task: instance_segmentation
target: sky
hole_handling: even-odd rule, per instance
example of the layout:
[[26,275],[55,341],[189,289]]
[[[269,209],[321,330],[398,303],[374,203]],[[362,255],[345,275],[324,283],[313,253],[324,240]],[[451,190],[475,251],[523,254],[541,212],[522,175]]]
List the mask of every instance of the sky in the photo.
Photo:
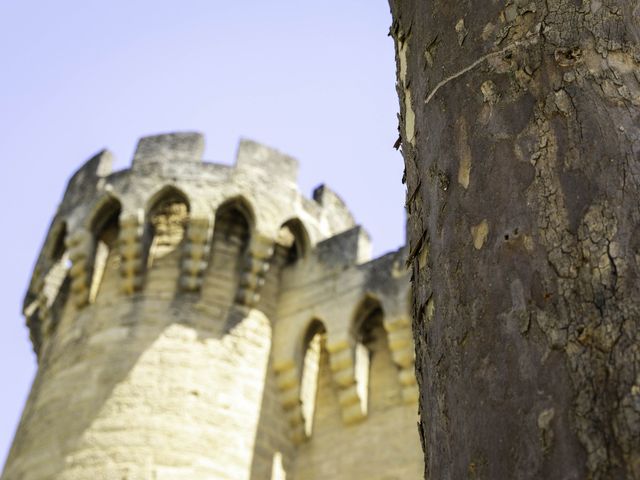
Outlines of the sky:
[[375,256],[404,244],[404,187],[401,182],[403,168],[401,155],[392,148],[398,135],[393,42],[387,34],[391,21],[387,0],[324,0],[318,3],[289,0],[219,2],[210,0],[114,0],[107,2],[84,0],[47,2],[0,0],[0,205],[4,206],[0,226],[0,465],[4,464],[36,367],[20,306],[45,233],[71,174],[94,153],[106,147],[116,155],[115,169],[127,168],[139,136],[175,131],[200,131],[206,135],[205,160],[232,165],[239,138],[250,138],[296,157],[300,163],[299,187],[308,196],[316,185],[326,183],[346,201],[357,219],[372,235]]

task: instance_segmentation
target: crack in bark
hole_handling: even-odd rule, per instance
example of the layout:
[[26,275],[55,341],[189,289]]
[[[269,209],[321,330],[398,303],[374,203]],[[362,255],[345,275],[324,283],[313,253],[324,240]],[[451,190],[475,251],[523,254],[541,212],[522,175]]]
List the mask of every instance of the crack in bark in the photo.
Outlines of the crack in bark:
[[437,91],[448,83],[454,80],[477,67],[477,66],[490,59],[498,57],[509,51],[512,51],[520,47],[524,47],[536,44],[540,34],[538,31],[529,39],[525,41],[517,41],[507,46],[500,50],[488,53],[484,55],[466,67],[440,81],[432,90],[423,103],[428,104],[435,95]]

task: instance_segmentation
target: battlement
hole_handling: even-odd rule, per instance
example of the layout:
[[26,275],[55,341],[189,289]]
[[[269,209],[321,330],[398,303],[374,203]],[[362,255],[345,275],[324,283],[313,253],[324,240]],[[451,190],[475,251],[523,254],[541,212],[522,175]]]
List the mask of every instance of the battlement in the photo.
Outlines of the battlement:
[[197,163],[202,161],[202,157],[205,145],[203,135],[195,132],[181,132],[149,136],[141,138],[138,143],[132,162],[132,168],[135,169],[149,164],[182,162]]
[[[296,160],[275,150],[249,140],[242,140],[239,146],[235,167],[203,162],[204,138],[200,133],[185,132],[151,136],[140,139],[135,152],[131,169],[113,173],[111,169],[113,158],[111,153],[105,150],[92,157],[71,178],[56,217],[50,228],[25,299],[25,311],[30,317],[29,324],[36,328],[38,320],[31,317],[35,311],[33,303],[46,282],[42,279],[60,259],[52,257],[53,245],[67,244],[71,261],[75,263],[71,271],[74,296],[78,305],[85,305],[88,301],[97,237],[102,224],[111,220],[119,225],[118,247],[123,251],[123,290],[132,293],[141,288],[150,247],[148,243],[150,212],[167,197],[180,198],[186,208],[184,221],[185,237],[181,283],[185,290],[194,291],[200,289],[199,278],[206,267],[208,251],[217,214],[222,207],[231,207],[241,214],[251,230],[250,256],[263,260],[265,245],[274,243],[283,224],[294,219],[298,220],[305,240],[312,249],[319,242],[353,225],[353,218],[346,208],[335,208],[336,201],[315,203],[303,197],[296,185],[298,164]],[[257,298],[253,288],[238,294],[251,304]],[[338,198],[327,190],[326,197]],[[115,211],[118,217],[109,218]],[[34,338],[41,336],[32,331]]]
[[321,242],[317,246],[317,257],[323,264],[338,266],[349,266],[366,262],[371,259],[371,245],[370,238],[366,231],[360,226],[356,226]]
[[[180,478],[248,478],[247,458],[252,458],[251,479],[268,478],[274,451],[282,455],[285,469],[294,473],[294,478],[324,478],[318,452],[332,452],[333,462],[341,462],[335,449],[367,444],[372,437],[387,431],[386,443],[416,441],[403,457],[394,454],[393,472],[403,478],[421,470],[421,456],[413,428],[417,393],[409,311],[410,294],[405,249],[371,260],[371,242],[338,195],[323,185],[314,191],[312,200],[304,197],[296,186],[298,161],[273,149],[242,139],[234,167],[203,162],[204,138],[198,133],[175,133],[141,138],[130,169],[112,173],[110,152],[100,151],[74,174],[50,228],[25,297],[24,311],[39,361],[57,366],[42,371],[73,389],[90,381],[100,397],[117,403],[104,410],[92,411],[96,404],[81,395],[73,399],[79,412],[92,412],[68,439],[93,427],[94,416],[107,415],[106,430],[93,432],[110,446],[112,429],[123,429],[119,412],[137,404],[143,412],[152,405],[178,419],[185,403],[195,408],[187,438],[206,422],[206,455],[218,455],[226,468],[206,462],[205,474]],[[67,412],[51,379],[38,392],[51,415],[32,418],[61,429],[75,424],[73,415],[63,422],[56,409]],[[353,456],[362,464],[355,470],[347,464],[333,478],[367,478],[369,449],[355,448]],[[154,456],[161,459],[182,448],[182,455],[201,455],[192,440],[169,437],[167,450]],[[146,424],[147,415],[132,412],[128,419],[152,438],[158,423]],[[100,461],[91,459],[79,477],[86,478]],[[250,452],[234,452],[234,445],[253,445]],[[229,457],[241,468],[237,472],[227,469]],[[169,398],[164,394],[166,382],[174,383]],[[119,440],[109,448],[123,455]],[[175,478],[175,469],[169,467],[164,478]],[[226,397],[242,400],[231,407]],[[52,469],[43,458],[41,469]],[[186,386],[184,378],[198,379]],[[182,469],[194,468],[191,460]]]
[[[191,183],[197,178],[199,183],[212,185],[230,191],[234,189],[246,197],[249,203],[270,189],[272,197],[279,196],[293,201],[317,223],[322,223],[327,237],[355,226],[353,217],[342,200],[326,186],[322,185],[313,192],[313,201],[303,197],[297,186],[298,162],[292,157],[248,139],[242,139],[239,144],[234,167],[203,161],[204,137],[198,132],[179,132],[144,137],[139,140],[130,169],[112,173],[113,155],[107,150],[101,151],[80,167],[70,180],[59,210],[65,212],[78,209],[84,204],[95,203],[101,195],[107,193],[122,197],[122,201],[136,200],[140,203],[141,198],[159,184],[175,184],[189,195],[197,197],[198,202],[214,202],[211,207],[215,208],[216,195],[194,187]],[[146,205],[131,205],[144,209]],[[226,187],[228,183],[237,184]]]
[[242,139],[239,144],[236,159],[236,168],[250,173],[254,175],[263,175],[280,181],[296,184],[298,175],[298,161],[292,157],[282,153],[277,150],[247,139]]

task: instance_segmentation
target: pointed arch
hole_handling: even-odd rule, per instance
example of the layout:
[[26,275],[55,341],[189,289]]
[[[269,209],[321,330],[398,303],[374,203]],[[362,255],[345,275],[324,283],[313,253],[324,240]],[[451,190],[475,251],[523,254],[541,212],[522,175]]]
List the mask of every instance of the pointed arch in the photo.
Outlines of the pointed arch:
[[297,218],[292,218],[284,223],[280,228],[276,242],[277,247],[281,252],[285,265],[290,265],[304,258],[308,252],[310,247],[310,242],[308,233],[303,223]]
[[190,203],[188,197],[183,191],[172,185],[165,185],[152,196],[147,205],[146,221],[143,241],[147,267],[151,268],[155,262],[179,249],[185,238],[186,230],[190,215]]
[[66,251],[66,247],[65,242],[67,234],[67,225],[66,221],[62,220],[53,225],[49,236],[49,240],[45,246],[44,251],[46,257],[45,261],[47,265],[49,265],[58,261],[63,257]]
[[202,297],[214,299],[230,305],[238,300],[241,284],[245,270],[250,264],[249,260],[250,252],[249,252],[253,229],[255,222],[251,206],[244,198],[239,196],[230,198],[218,205],[215,211],[215,217],[210,251],[206,269],[203,275]]
[[23,312],[27,318],[33,315],[38,307],[38,296],[41,292],[47,276],[50,270],[59,260],[65,256],[66,250],[67,223],[58,216],[53,221],[48,231],[39,257],[34,269],[23,303]]
[[352,317],[352,333],[357,340],[362,339],[366,343],[368,334],[379,322],[382,326],[383,312],[382,302],[374,295],[367,293],[357,304]]
[[39,259],[37,263],[27,292],[23,304],[23,310],[35,352],[39,354],[41,344],[48,331],[55,329],[58,319],[57,312],[63,308],[67,298],[69,289],[68,275],[70,264],[66,245],[67,231],[67,222],[56,216],[49,230]]
[[45,302],[41,307],[49,308],[55,301],[62,287],[70,266],[66,245],[67,229],[67,223],[63,221],[54,227],[51,237],[51,243],[46,247],[45,270],[42,281],[42,293],[41,302]]
[[86,217],[83,223],[84,227],[85,228],[94,233],[101,228],[104,223],[109,220],[114,213],[122,210],[122,202],[116,196],[111,193],[105,193],[94,202],[90,209],[89,213]]
[[355,341],[355,374],[358,393],[365,410],[369,411],[369,386],[371,382],[371,375],[373,358],[380,349],[388,349],[386,333],[383,322],[384,314],[381,301],[368,292],[357,305],[352,318],[352,335]]
[[218,207],[215,214],[214,235],[214,242],[223,242],[236,246],[237,253],[245,253],[249,245],[255,223],[255,217],[252,209],[249,203],[244,197],[238,196],[227,200]]
[[94,304],[107,270],[117,269],[119,262],[119,256],[117,245],[119,234],[119,218],[122,211],[122,204],[116,197],[109,195],[100,199],[88,219],[88,226],[92,236],[91,266],[89,288],[89,302]]
[[185,204],[190,208],[191,203],[188,195],[180,188],[172,184],[167,184],[156,190],[149,198],[146,203],[145,212],[147,216],[161,204],[171,200],[178,201]]
[[326,353],[325,348],[326,335],[327,331],[323,322],[318,319],[313,319],[310,323],[305,332],[301,348],[301,363],[300,394],[301,408],[305,433],[307,437],[311,436],[313,428],[314,416],[316,408],[319,376],[321,360],[321,354]]
[[246,224],[249,234],[251,234],[255,228],[256,220],[255,211],[251,204],[244,196],[238,195],[225,200],[216,208],[216,226],[220,220],[225,220],[235,222],[242,222]]

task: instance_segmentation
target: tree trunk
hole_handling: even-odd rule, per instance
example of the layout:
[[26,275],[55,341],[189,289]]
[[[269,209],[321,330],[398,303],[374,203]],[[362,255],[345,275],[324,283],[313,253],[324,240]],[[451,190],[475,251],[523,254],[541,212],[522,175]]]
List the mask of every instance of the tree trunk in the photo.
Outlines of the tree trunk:
[[410,263],[413,270],[416,369],[421,392],[420,423],[428,479],[486,478],[613,479],[640,479],[640,7],[636,0],[515,0],[484,2],[432,0],[390,0],[394,22],[390,31],[396,43],[401,142],[406,171]]

